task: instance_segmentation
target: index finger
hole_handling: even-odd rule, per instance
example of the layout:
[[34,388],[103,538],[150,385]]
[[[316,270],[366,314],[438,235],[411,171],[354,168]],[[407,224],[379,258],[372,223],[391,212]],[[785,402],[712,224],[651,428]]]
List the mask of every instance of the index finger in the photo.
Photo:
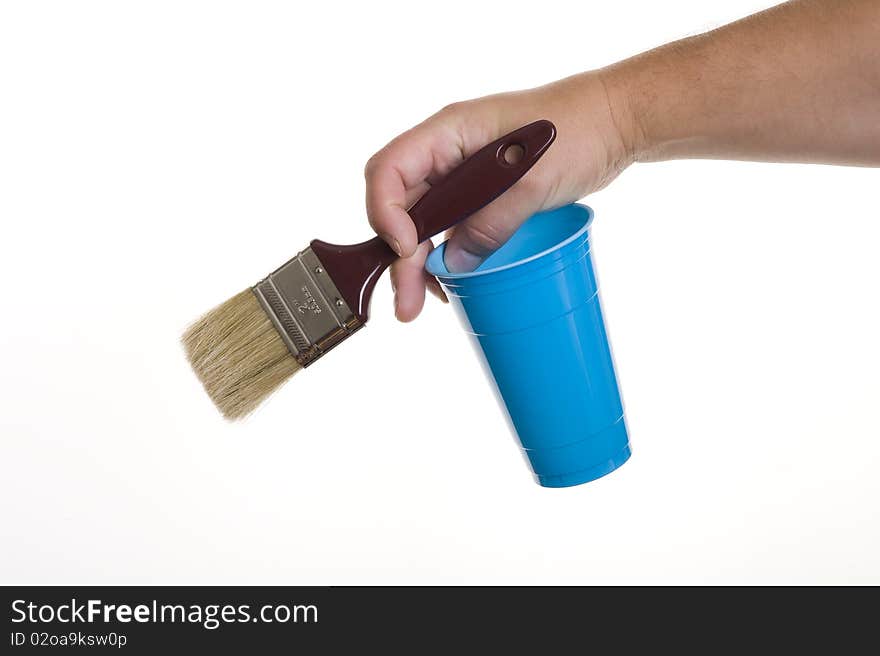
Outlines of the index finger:
[[440,113],[396,138],[370,158],[365,168],[366,188],[366,204],[369,224],[401,257],[410,257],[419,245],[416,229],[406,210],[415,199],[414,193],[420,194],[429,187],[430,182],[447,173],[463,159],[461,140],[455,128],[447,123]]

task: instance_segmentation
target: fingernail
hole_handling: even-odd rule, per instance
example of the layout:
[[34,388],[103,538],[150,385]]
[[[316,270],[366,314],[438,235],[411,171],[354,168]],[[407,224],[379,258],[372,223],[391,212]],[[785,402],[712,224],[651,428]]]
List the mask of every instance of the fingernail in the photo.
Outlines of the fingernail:
[[453,273],[468,272],[475,270],[482,262],[483,258],[479,256],[464,250],[464,249],[447,246],[444,256],[444,262],[448,270]]
[[429,280],[427,287],[431,294],[440,300],[445,304],[449,304],[449,300],[445,292],[439,283],[434,280]]
[[392,249],[400,258],[402,253],[399,240],[386,233],[380,233],[382,238]]

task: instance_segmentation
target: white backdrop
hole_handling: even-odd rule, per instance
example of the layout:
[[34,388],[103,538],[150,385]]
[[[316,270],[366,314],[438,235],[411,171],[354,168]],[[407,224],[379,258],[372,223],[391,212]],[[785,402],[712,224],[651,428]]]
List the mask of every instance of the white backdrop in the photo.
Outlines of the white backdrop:
[[504,2],[385,3],[153,2],[3,3],[0,16],[0,272],[6,306],[0,324],[0,583],[251,583],[256,584],[483,583],[880,583],[880,358],[878,170],[700,161],[639,165],[587,201],[596,210],[593,245],[634,448],[632,460],[607,478],[576,488],[549,491],[533,483],[453,313],[432,298],[415,324],[395,323],[387,277],[378,285],[371,326],[290,383],[245,424],[224,424],[191,374],[177,339],[194,317],[263,276],[315,237],[349,243],[369,236],[363,209],[363,163],[384,142],[450,101],[538,84],[727,22],[772,3],[747,1]]

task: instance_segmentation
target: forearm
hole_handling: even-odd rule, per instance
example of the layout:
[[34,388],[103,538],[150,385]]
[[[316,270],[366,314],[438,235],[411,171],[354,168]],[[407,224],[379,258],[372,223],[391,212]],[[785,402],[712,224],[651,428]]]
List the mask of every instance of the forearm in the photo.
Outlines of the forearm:
[[613,112],[633,160],[650,161],[683,158],[710,158],[837,163],[859,165],[880,165],[880,0],[795,0],[706,34],[676,42],[601,70]]

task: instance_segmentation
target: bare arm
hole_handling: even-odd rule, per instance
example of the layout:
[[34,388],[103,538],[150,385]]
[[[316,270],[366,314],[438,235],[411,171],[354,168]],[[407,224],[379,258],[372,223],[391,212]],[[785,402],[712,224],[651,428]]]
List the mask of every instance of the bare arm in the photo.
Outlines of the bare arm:
[[604,73],[621,119],[628,122],[629,145],[637,160],[646,161],[682,158],[710,158],[813,162],[872,166],[880,163],[880,0],[800,0],[786,3],[708,33],[676,42],[609,67]]
[[403,257],[392,268],[397,317],[404,321],[416,318],[423,304],[425,287],[443,295],[422,267],[432,244],[417,244],[415,230],[405,211],[430,185],[478,148],[512,129],[542,117],[555,122],[559,135],[553,147],[528,175],[497,200],[459,225],[451,236],[445,259],[450,271],[472,270],[515,231],[532,213],[570,203],[606,185],[631,163],[683,158],[707,158],[810,162],[880,166],[880,0],[793,0],[708,33],[678,41],[596,71],[590,71],[531,90],[496,95],[451,105],[398,137],[371,158],[366,170],[368,216],[371,224]]

